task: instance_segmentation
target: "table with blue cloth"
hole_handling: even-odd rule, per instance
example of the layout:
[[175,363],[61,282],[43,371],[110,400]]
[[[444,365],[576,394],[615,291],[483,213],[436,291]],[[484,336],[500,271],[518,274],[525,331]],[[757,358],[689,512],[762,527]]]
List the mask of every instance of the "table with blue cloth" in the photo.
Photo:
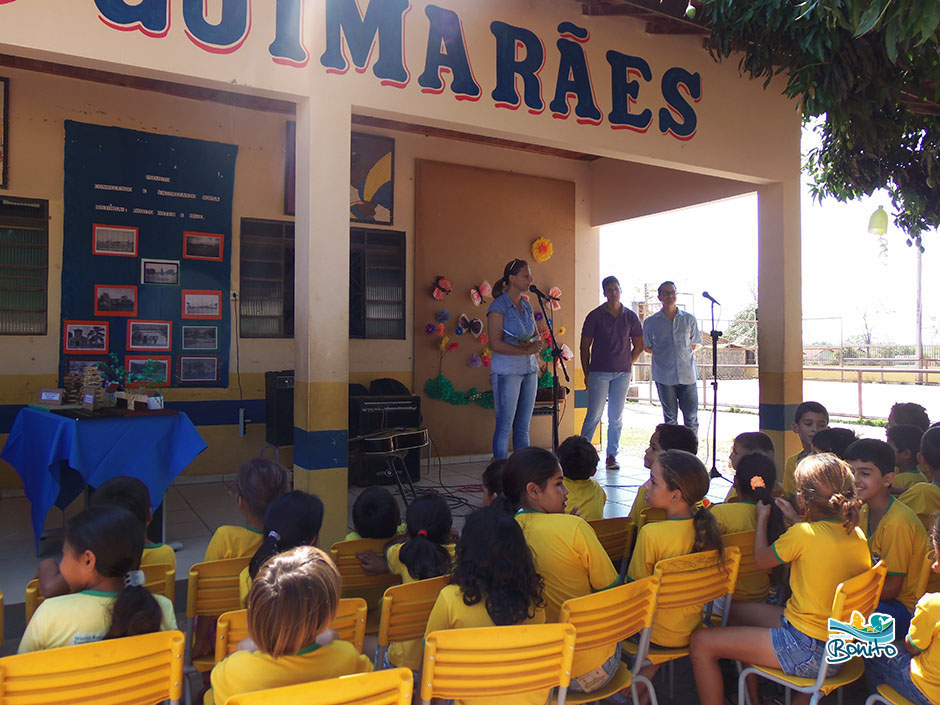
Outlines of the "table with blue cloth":
[[47,514],[54,505],[63,509],[78,497],[85,485],[96,488],[113,477],[128,476],[141,480],[147,487],[155,509],[160,506],[171,481],[208,446],[185,413],[124,416],[78,420],[33,407],[24,407],[16,416],[0,457],[14,467],[23,481],[26,494],[31,503],[31,514],[37,548]]

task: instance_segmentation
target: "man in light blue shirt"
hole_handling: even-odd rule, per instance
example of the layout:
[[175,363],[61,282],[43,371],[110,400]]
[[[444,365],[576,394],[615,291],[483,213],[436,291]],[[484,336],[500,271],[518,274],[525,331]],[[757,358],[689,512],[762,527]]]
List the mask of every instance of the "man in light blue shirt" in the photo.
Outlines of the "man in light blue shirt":
[[651,374],[657,388],[665,423],[677,424],[679,408],[682,412],[684,425],[697,433],[697,373],[693,352],[701,340],[695,316],[678,309],[676,302],[676,288],[673,281],[665,281],[658,287],[658,297],[662,305],[662,309],[646,319],[643,330],[644,350],[652,355]]

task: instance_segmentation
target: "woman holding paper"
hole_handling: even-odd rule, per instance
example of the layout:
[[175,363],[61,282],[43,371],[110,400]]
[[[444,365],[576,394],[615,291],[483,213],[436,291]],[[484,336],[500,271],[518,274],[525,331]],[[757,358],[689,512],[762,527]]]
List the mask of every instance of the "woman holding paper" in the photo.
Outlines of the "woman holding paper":
[[514,450],[529,446],[529,427],[536,396],[538,380],[538,355],[543,345],[535,323],[532,306],[524,295],[533,281],[527,261],[515,258],[505,266],[503,274],[493,288],[494,299],[487,312],[489,344],[493,352],[490,368],[490,379],[494,394],[495,427],[493,442],[493,459],[507,458],[511,432]]

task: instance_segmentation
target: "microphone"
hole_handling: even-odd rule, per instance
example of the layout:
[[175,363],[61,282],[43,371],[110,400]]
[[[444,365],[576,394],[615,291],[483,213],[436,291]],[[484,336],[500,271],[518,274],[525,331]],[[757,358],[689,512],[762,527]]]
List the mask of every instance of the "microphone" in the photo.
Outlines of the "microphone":
[[529,291],[535,294],[540,298],[546,300],[555,301],[559,301],[558,297],[553,297],[546,294],[539,290],[537,286],[533,284],[529,287]]
[[709,300],[715,304],[720,306],[721,304],[712,296],[707,291],[703,291],[702,296],[703,294],[703,297]]

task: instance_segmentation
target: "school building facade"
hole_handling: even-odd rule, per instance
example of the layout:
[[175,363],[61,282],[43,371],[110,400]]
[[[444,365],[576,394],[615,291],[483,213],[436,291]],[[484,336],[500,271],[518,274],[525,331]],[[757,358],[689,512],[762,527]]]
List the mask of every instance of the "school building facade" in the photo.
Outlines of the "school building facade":
[[[162,391],[168,403],[187,411],[209,445],[186,474],[228,475],[263,446],[264,371],[295,369],[294,445],[280,459],[294,465],[295,487],[318,493],[329,506],[346,507],[348,450],[348,385],[390,376],[421,395],[427,381],[445,376],[457,391],[489,389],[481,338],[455,329],[460,314],[485,321],[486,303],[475,307],[469,290],[499,277],[507,260],[527,258],[540,289],[560,288],[562,307],[552,315],[561,340],[576,352],[581,322],[598,300],[600,225],[756,191],[759,205],[760,426],[773,437],[782,458],[795,451],[785,430],[801,397],[800,118],[798,106],[781,95],[782,81],[763,84],[740,77],[734,60],[716,64],[702,46],[702,34],[668,33],[624,12],[601,17],[576,0],[110,0],[0,0],[0,77],[8,79],[4,157],[8,173],[0,199],[48,204],[48,266],[45,333],[0,336],[0,443],[22,405],[35,401],[40,387],[58,387],[71,358],[64,325],[75,297],[91,297],[91,286],[130,284],[113,280],[113,263],[126,258],[93,253],[93,232],[74,232],[76,161],[86,131],[112,127],[180,141],[181,150],[193,140],[237,147],[230,196],[230,237],[215,242],[187,219],[161,228],[156,214],[113,210],[122,195],[92,179],[102,223],[138,231],[138,259],[147,256],[147,244],[195,230],[197,239],[173,246],[153,244],[161,259],[180,262],[184,289],[187,267],[201,267],[222,282],[190,291],[218,291],[220,301],[197,299],[222,320],[212,356],[197,353],[211,326],[201,326],[174,312],[167,365],[174,382]],[[248,337],[244,267],[248,266],[245,227],[293,227],[293,337]],[[423,396],[424,421],[441,456],[489,455],[493,412],[474,403],[458,405]],[[360,175],[350,145],[362,135],[393,139],[393,158]],[[365,287],[362,320],[398,319],[398,332],[350,333],[350,287]],[[560,427],[562,439],[579,428],[586,404],[577,356],[571,363],[573,393]],[[391,244],[400,241],[404,291],[381,276],[381,257],[368,251],[369,241]],[[87,315],[110,324],[111,345],[132,346],[127,317]],[[362,249],[376,262],[365,282],[351,281],[351,256]],[[345,534],[345,512],[326,512],[325,545]],[[550,419],[533,419],[533,442],[550,444]],[[541,236],[553,245],[550,260],[533,262],[532,243]],[[446,309],[445,333],[459,347],[442,355],[436,328]],[[14,469],[0,462],[0,487],[20,487]],[[441,302],[431,292],[441,275],[454,284]],[[73,243],[86,237],[89,254],[70,262]],[[143,307],[154,286],[134,280]],[[158,148],[145,172],[160,180]],[[253,421],[238,435],[239,408]],[[195,351],[182,350],[184,323]],[[195,196],[167,187],[166,199]]]

